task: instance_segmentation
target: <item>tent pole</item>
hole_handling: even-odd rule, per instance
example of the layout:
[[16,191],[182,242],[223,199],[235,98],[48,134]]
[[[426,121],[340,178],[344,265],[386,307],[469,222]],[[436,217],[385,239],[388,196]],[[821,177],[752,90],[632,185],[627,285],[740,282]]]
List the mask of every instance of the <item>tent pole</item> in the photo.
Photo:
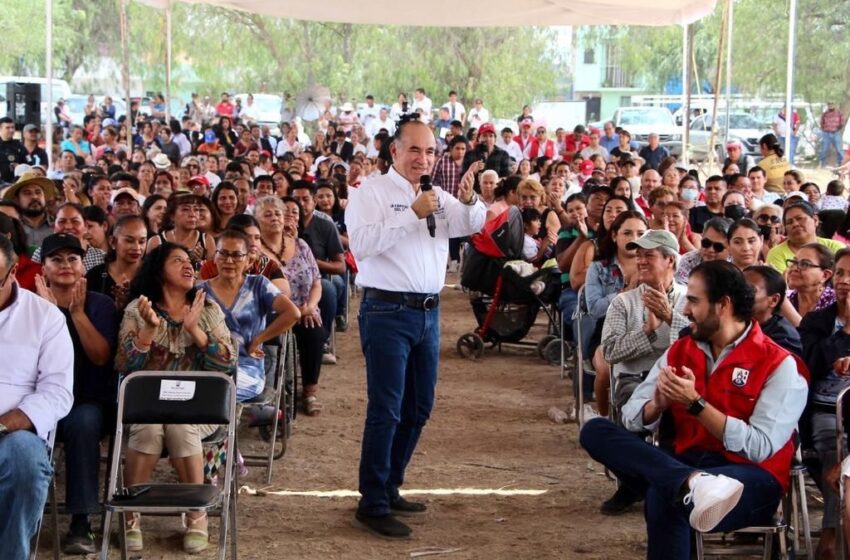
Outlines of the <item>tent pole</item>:
[[129,0],[119,0],[120,4],[120,27],[122,58],[122,80],[126,96],[126,102],[127,112],[125,120],[125,125],[127,132],[127,156],[129,160],[132,156],[133,140],[133,136],[132,131],[133,127],[132,116],[130,82],[129,55],[127,17],[127,5]]
[[166,126],[170,126],[171,115],[170,113],[171,91],[172,48],[172,15],[171,2],[169,1],[166,6],[165,11],[166,37],[166,73],[165,77],[166,99],[166,106],[165,110],[166,116]]
[[690,103],[691,99],[690,90],[690,81],[692,73],[690,51],[690,36],[691,24],[683,24],[682,81],[682,160],[685,165],[689,165],[689,145]]
[[43,163],[47,166],[46,172],[50,173],[53,156],[53,90],[52,86],[53,76],[53,0],[46,0],[45,5],[46,29],[46,42],[45,46],[46,58],[46,75],[48,87],[46,88],[47,100],[46,98],[47,113],[47,117],[45,125],[45,136],[46,150],[48,161]]
[[729,139],[729,126],[731,110],[732,68],[733,29],[734,23],[734,0],[727,0],[728,4],[727,38],[726,69],[726,123],[724,143],[728,143]]
[[[715,162],[716,154],[714,148],[715,142],[717,138],[718,114],[718,109],[722,72],[722,61],[723,51],[725,47],[726,28],[728,25],[728,9],[730,4],[730,0],[726,0],[723,6],[721,18],[721,29],[719,34],[715,81],[713,85],[714,92],[713,93],[711,118],[712,123],[709,146],[708,159],[710,167]],[[728,118],[726,129],[728,130]]]
[[786,132],[784,142],[784,150],[787,158],[791,159],[791,140],[793,133],[793,106],[794,84],[794,72],[796,40],[797,0],[789,0],[789,32],[786,77],[785,121],[785,128]]

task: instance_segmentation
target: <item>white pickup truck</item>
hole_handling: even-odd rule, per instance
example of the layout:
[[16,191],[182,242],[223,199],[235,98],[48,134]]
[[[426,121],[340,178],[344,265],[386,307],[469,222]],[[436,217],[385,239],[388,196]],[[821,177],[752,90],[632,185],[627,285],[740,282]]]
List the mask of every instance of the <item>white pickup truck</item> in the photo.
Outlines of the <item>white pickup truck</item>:
[[668,149],[673,156],[680,157],[682,152],[682,128],[676,125],[672,113],[666,107],[644,107],[634,106],[632,107],[622,107],[617,109],[612,120],[616,127],[621,127],[630,133],[633,141],[637,142],[641,147],[647,144],[649,134],[653,132],[659,134],[660,144]]

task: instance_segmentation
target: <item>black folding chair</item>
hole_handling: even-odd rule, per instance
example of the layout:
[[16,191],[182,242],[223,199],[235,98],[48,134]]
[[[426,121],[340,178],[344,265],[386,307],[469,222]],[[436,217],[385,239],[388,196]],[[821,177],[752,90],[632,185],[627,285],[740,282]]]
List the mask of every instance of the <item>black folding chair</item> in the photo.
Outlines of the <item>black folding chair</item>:
[[272,376],[273,380],[273,389],[269,394],[263,393],[259,398],[243,403],[247,407],[272,407],[271,427],[265,426],[260,426],[260,433],[262,437],[270,442],[267,452],[260,454],[242,454],[247,466],[265,466],[267,472],[266,484],[271,484],[274,460],[282,458],[287,449],[288,439],[291,434],[291,423],[293,419],[289,405],[290,399],[293,403],[292,410],[294,412],[294,399],[288,398],[294,384],[295,368],[295,353],[294,336],[290,331],[281,335],[275,348],[275,356]]
[[[220,517],[219,560],[225,560],[228,529],[232,524],[231,559],[237,559],[236,505],[237,473],[235,468],[236,388],[233,378],[219,372],[187,371],[139,371],[124,377],[119,388],[117,422],[109,477],[101,560],[107,560],[112,515],[117,512],[122,519],[127,511],[150,515],[170,515],[187,512],[205,512],[209,515]],[[223,483],[219,485],[177,483],[154,483],[136,484],[119,492],[118,485],[125,426],[133,424],[206,424],[227,425],[227,451]],[[119,529],[123,558],[127,554],[122,525]]]

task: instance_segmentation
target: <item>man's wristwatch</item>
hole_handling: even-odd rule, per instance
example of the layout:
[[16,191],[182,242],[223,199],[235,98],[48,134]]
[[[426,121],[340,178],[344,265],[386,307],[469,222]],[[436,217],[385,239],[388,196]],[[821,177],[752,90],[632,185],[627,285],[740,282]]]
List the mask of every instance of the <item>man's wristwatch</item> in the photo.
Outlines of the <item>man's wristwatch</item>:
[[695,400],[690,403],[687,408],[687,411],[690,415],[697,416],[703,411],[706,405],[706,402],[703,397],[700,396]]
[[9,433],[10,433],[8,429],[4,424],[0,423],[0,438],[1,438]]

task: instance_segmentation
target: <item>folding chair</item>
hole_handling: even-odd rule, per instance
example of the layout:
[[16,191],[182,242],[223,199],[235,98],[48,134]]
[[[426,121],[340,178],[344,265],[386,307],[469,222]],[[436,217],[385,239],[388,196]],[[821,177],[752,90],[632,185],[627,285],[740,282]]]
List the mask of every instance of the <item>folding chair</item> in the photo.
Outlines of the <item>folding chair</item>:
[[[260,455],[254,455],[242,454],[246,466],[265,466],[267,471],[266,484],[271,484],[272,473],[274,460],[281,458],[286,453],[288,435],[291,431],[288,426],[289,422],[288,413],[280,414],[284,404],[284,387],[288,377],[287,373],[292,367],[289,339],[294,336],[288,331],[279,337],[273,371],[273,391],[269,394],[263,393],[256,399],[242,403],[246,406],[259,407],[273,406],[272,422],[270,431],[266,435],[262,429],[260,433],[268,436],[269,445],[267,453]],[[278,435],[279,429],[284,435],[280,442],[280,450],[278,450]]]
[[[576,366],[574,370],[573,389],[576,406],[576,418],[580,428],[585,423],[584,412],[585,393],[584,388],[585,376],[586,372],[584,367],[585,355],[584,349],[585,345],[585,339],[588,335],[587,330],[591,326],[587,323],[589,318],[584,286],[578,290],[576,308],[573,315],[573,329],[576,346],[575,355]],[[564,365],[562,361],[562,372]]]
[[[236,387],[233,379],[224,373],[196,371],[139,371],[124,377],[119,387],[117,420],[109,479],[108,499],[105,504],[105,519],[100,560],[107,560],[112,516],[116,512],[122,520],[126,512],[137,512],[148,515],[169,515],[186,512],[201,512],[220,517],[219,546],[219,560],[225,560],[228,528],[232,523],[231,558],[237,559],[236,502],[237,473],[235,469]],[[148,483],[134,485],[118,493],[119,470],[124,442],[124,427],[131,424],[214,424],[227,426],[227,449],[224,480],[222,485]],[[127,556],[123,522],[119,532],[123,559]]]
[[[848,392],[850,392],[850,387],[842,390],[837,397],[836,406],[836,443],[837,459],[840,465],[848,455],[846,426],[850,409],[850,398],[848,398]],[[843,478],[839,480],[839,525],[837,539],[837,546],[839,553],[838,558],[842,560],[847,559],[846,550],[847,543],[844,542],[844,529],[845,523],[844,516],[846,512],[844,503],[845,497],[844,481]]]
[[[48,488],[48,494],[49,510],[51,517],[51,526],[53,534],[53,554],[54,560],[60,560],[60,540],[58,520],[58,506],[55,491],[55,446],[56,428],[48,434],[49,459],[52,471]],[[46,506],[37,524],[36,533],[31,542],[30,555],[30,560],[35,560],[38,555],[38,548],[43,521],[44,516],[48,511]]]

